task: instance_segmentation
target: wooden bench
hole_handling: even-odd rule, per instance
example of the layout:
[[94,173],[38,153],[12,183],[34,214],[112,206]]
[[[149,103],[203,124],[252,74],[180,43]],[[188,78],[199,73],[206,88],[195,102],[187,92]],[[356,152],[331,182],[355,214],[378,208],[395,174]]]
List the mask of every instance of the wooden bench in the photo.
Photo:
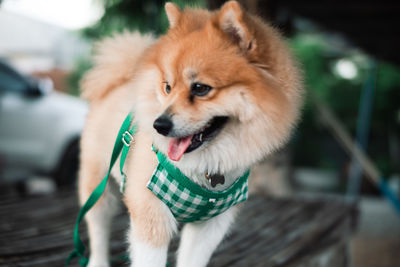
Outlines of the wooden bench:
[[[256,266],[337,267],[348,266],[348,245],[356,216],[355,208],[337,200],[273,199],[258,195],[250,198],[244,205],[231,232],[225,239],[213,256],[209,266],[228,266],[232,267],[247,266]],[[75,190],[68,190],[52,195],[22,198],[15,195],[0,196],[0,266],[63,266],[67,256],[72,249],[73,226],[78,212],[77,199]],[[126,251],[125,234],[128,221],[125,211],[114,220],[111,248],[114,256],[121,255]],[[174,266],[174,257],[177,247],[176,238],[170,246],[169,262]],[[87,241],[85,225],[82,224],[82,237]],[[125,263],[116,261],[112,266],[126,266]],[[75,260],[74,265],[78,266]]]

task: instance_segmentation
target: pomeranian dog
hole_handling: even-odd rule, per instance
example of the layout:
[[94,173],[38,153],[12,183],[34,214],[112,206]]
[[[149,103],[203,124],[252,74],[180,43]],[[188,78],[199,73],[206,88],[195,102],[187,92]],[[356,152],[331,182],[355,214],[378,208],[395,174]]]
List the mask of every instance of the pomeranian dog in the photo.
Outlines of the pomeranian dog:
[[[206,190],[217,192],[227,189],[254,164],[261,160],[286,142],[298,118],[302,100],[302,86],[298,68],[279,32],[255,16],[246,13],[236,1],[229,1],[216,11],[197,9],[181,9],[173,3],[166,3],[165,8],[170,26],[169,31],[158,39],[137,33],[126,33],[104,40],[97,45],[94,68],[89,71],[82,82],[82,96],[90,101],[90,109],[81,142],[81,164],[79,183],[80,200],[83,204],[106,173],[117,132],[127,114],[133,110],[137,130],[125,164],[126,186],[122,199],[128,210],[131,224],[128,239],[130,246],[131,267],[165,267],[167,259],[167,249],[172,236],[177,232],[177,221],[168,206],[146,187],[158,163],[157,157],[152,147],[163,153],[173,165],[192,181]],[[202,267],[207,265],[213,252],[221,241],[235,217],[237,205],[208,220],[188,223],[183,227],[177,258],[177,267]],[[109,266],[109,246],[110,226],[113,216],[117,213],[120,194],[110,185],[99,201],[87,215],[87,220],[91,251],[89,266]],[[213,186],[205,177],[209,174],[224,178]],[[122,178],[117,166],[111,172],[117,183],[121,183]]]

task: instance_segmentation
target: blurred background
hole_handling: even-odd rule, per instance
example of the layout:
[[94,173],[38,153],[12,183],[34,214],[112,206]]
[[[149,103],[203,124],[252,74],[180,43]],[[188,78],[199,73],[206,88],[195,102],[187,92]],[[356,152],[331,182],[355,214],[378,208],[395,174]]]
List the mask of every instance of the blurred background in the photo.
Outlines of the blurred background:
[[[277,0],[241,0],[240,2],[245,8],[269,21],[285,35],[304,72],[307,95],[302,118],[288,146],[270,157],[255,170],[254,190],[273,196],[289,198],[295,195],[339,196],[351,203],[358,203],[359,223],[351,242],[352,266],[400,266],[397,254],[400,250],[400,206],[397,211],[387,199],[388,192],[399,199],[400,192],[400,3],[395,1],[351,0],[305,0],[301,1]],[[28,195],[57,194],[59,189],[74,184],[78,165],[79,139],[87,111],[87,103],[79,99],[79,81],[91,64],[92,43],[102,38],[127,30],[137,30],[158,35],[165,33],[168,27],[167,19],[163,8],[165,1],[155,0],[0,0],[0,192],[6,194]],[[224,1],[201,0],[173,1],[182,7],[187,5],[217,9]],[[380,189],[384,185],[386,196]]]

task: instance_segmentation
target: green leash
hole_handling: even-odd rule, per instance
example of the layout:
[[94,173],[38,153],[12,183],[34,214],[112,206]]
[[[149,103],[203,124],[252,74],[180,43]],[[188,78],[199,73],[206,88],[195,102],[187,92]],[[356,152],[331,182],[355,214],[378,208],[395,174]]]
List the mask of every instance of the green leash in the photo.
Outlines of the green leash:
[[99,199],[104,192],[110,176],[111,170],[121,152],[120,169],[123,179],[120,190],[123,192],[126,180],[126,176],[123,172],[123,168],[126,157],[129,150],[130,144],[136,131],[136,124],[132,124],[132,126],[130,126],[133,119],[133,114],[131,111],[128,115],[124,121],[118,133],[118,135],[113,148],[111,160],[107,174],[95,189],[90,196],[81,209],[78,215],[75,226],[73,238],[74,244],[75,249],[71,252],[66,261],[65,266],[69,266],[70,261],[75,258],[79,258],[79,263],[81,267],[87,266],[89,259],[85,255],[85,247],[80,237],[79,232],[79,224],[83,219],[85,215],[95,204]]
[[[163,169],[167,170],[169,174],[173,174],[172,182],[180,181],[175,188],[181,190],[173,190],[174,194],[170,197],[176,200],[188,210],[198,209],[199,210],[196,214],[181,221],[189,222],[199,220],[208,219],[223,212],[231,206],[235,205],[247,199],[247,180],[249,175],[249,171],[245,172],[229,189],[221,192],[213,192],[205,189],[194,183],[180,172],[179,170],[167,161],[165,155],[157,151],[153,148],[159,161],[157,169],[162,172]],[[121,153],[120,162],[120,170],[122,177],[120,188],[121,193],[125,191],[126,177],[123,168],[131,144],[134,139],[133,137],[136,131],[136,124],[131,124],[133,120],[133,114],[131,111],[125,119],[118,133],[114,146],[108,171],[106,175],[89,197],[79,212],[75,225],[73,239],[75,247],[66,260],[65,266],[68,266],[72,259],[79,258],[79,263],[81,267],[86,267],[89,261],[85,254],[86,249],[79,235],[79,225],[88,211],[94,206],[104,192],[106,188],[112,168]],[[149,184],[148,188],[168,206],[176,217],[180,210],[175,210],[177,205],[173,205],[163,197],[153,190],[152,186],[157,186],[157,182],[161,176],[157,176],[153,175],[151,179],[156,184]],[[193,200],[199,200],[192,203],[187,199],[183,199],[182,196],[186,196]],[[162,184],[159,185],[167,191],[164,193],[168,193],[168,187]],[[127,254],[117,259],[129,259]],[[230,200],[226,202],[217,201],[223,198]],[[190,188],[189,195],[185,193]],[[171,267],[167,262],[166,267]],[[186,206],[188,202],[192,206]],[[207,203],[204,206],[203,202]]]

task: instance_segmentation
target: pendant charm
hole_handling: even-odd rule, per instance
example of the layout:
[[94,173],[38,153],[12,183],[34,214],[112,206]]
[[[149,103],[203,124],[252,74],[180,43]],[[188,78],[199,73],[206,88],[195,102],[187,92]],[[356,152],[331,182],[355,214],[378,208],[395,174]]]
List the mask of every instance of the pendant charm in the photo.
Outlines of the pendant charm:
[[206,174],[205,175],[206,179],[210,182],[212,187],[214,187],[219,184],[221,184],[223,185],[225,181],[225,179],[223,175],[217,174],[209,175],[208,173]]

